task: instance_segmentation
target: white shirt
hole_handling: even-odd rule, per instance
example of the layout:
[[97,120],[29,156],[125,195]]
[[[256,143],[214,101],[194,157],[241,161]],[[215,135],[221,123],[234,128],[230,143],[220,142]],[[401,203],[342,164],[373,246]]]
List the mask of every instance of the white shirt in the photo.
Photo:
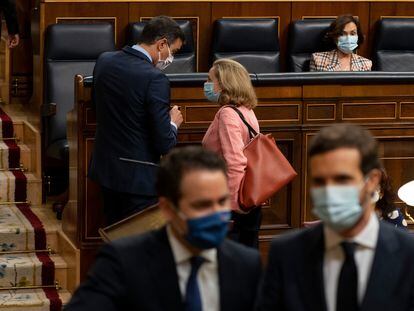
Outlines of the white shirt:
[[[132,48],[144,54],[150,61],[152,64],[152,58],[148,52],[148,51],[141,47],[140,45],[136,44],[132,46]],[[174,123],[176,122],[170,121],[170,124],[177,130],[178,130],[178,126]]]
[[140,45],[136,44],[132,46],[132,48],[144,54],[150,61],[152,64],[152,58],[148,52],[148,51],[141,47]]
[[375,213],[372,213],[368,223],[362,231],[356,236],[350,239],[345,239],[327,226],[324,226],[325,246],[324,262],[323,267],[324,284],[327,309],[327,311],[336,311],[337,291],[340,273],[345,257],[343,250],[340,243],[346,240],[357,244],[354,255],[358,276],[358,302],[361,304],[365,295],[367,284],[370,274],[377,244],[379,231],[379,222]]
[[[220,310],[219,278],[218,273],[217,249],[213,248],[201,252],[198,256],[204,257],[205,261],[201,266],[198,271],[197,279],[202,301],[202,311],[216,311]],[[183,299],[185,299],[187,282],[191,272],[191,265],[190,260],[193,255],[174,235],[170,226],[167,226],[167,232],[168,238],[173,254],[176,265],[180,291]]]

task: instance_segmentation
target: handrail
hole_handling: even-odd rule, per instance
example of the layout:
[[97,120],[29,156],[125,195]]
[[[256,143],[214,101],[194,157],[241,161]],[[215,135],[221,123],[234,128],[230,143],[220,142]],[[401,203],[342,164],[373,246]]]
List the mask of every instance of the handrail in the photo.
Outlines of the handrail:
[[[357,83],[370,84],[410,84],[414,83],[414,72],[381,72],[374,71],[370,72],[302,72],[298,73],[294,72],[266,73],[249,74],[254,85],[265,85],[269,84],[286,85],[314,85],[337,84],[353,84]],[[207,79],[207,73],[188,73],[184,74],[166,74],[172,86],[184,86],[197,85],[201,86]],[[84,86],[88,87],[92,86],[93,79],[92,75],[84,78]]]

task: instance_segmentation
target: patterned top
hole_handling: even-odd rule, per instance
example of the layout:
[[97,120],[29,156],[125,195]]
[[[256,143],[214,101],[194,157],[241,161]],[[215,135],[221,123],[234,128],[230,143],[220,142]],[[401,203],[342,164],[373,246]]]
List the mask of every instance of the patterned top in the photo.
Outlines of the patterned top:
[[407,222],[404,218],[404,216],[400,210],[400,209],[397,208],[397,209],[390,213],[385,217],[384,216],[383,220],[395,226],[396,227],[407,229]]
[[[341,71],[340,64],[338,56],[338,50],[331,50],[333,51],[313,53],[310,62],[310,71]],[[363,57],[353,53],[351,56],[351,71],[371,71],[372,61]]]

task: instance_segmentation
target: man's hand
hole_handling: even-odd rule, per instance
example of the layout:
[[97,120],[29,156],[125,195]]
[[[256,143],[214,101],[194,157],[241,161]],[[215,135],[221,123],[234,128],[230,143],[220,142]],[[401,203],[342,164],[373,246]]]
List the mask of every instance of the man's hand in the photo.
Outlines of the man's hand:
[[19,35],[20,34],[11,34],[13,35],[8,35],[8,47],[11,49],[16,47],[17,46],[18,46],[20,40]]
[[175,107],[174,105],[170,111],[170,115],[172,123],[173,121],[179,128],[183,121],[183,117],[181,111],[177,108],[179,107],[175,105]]

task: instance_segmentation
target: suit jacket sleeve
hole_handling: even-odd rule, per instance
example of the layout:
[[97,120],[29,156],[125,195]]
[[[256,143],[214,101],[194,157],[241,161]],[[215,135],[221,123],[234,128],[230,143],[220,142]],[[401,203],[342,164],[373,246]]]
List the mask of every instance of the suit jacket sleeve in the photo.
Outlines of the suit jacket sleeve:
[[0,1],[0,8],[3,13],[6,20],[9,35],[19,33],[18,24],[16,9],[16,4],[15,0],[4,0]]
[[177,142],[177,131],[171,124],[171,120],[169,112],[170,108],[170,92],[169,81],[165,75],[159,74],[154,77],[150,83],[150,84],[147,96],[147,104],[150,121],[152,137],[154,143],[154,147],[157,152],[162,155],[167,154],[169,150],[175,146]]
[[269,258],[267,268],[263,277],[262,281],[257,305],[256,310],[265,311],[284,310],[282,299],[282,280],[281,269],[280,261],[278,257],[279,250],[273,245],[269,253]]
[[120,304],[125,298],[124,296],[126,292],[125,283],[125,271],[122,270],[121,256],[113,246],[109,245],[105,245],[100,252],[94,265],[89,273],[86,281],[77,289],[68,305],[63,309],[66,311],[89,311],[93,310],[106,311],[114,311],[121,310],[122,306]]
[[238,115],[231,108],[225,108],[220,113],[218,130],[222,152],[228,168],[228,179],[232,208],[234,210],[240,210],[240,207],[238,203],[238,196],[241,182],[244,176],[247,163],[247,159],[244,154],[243,151],[245,144],[243,137],[243,132],[240,125],[242,121]]

